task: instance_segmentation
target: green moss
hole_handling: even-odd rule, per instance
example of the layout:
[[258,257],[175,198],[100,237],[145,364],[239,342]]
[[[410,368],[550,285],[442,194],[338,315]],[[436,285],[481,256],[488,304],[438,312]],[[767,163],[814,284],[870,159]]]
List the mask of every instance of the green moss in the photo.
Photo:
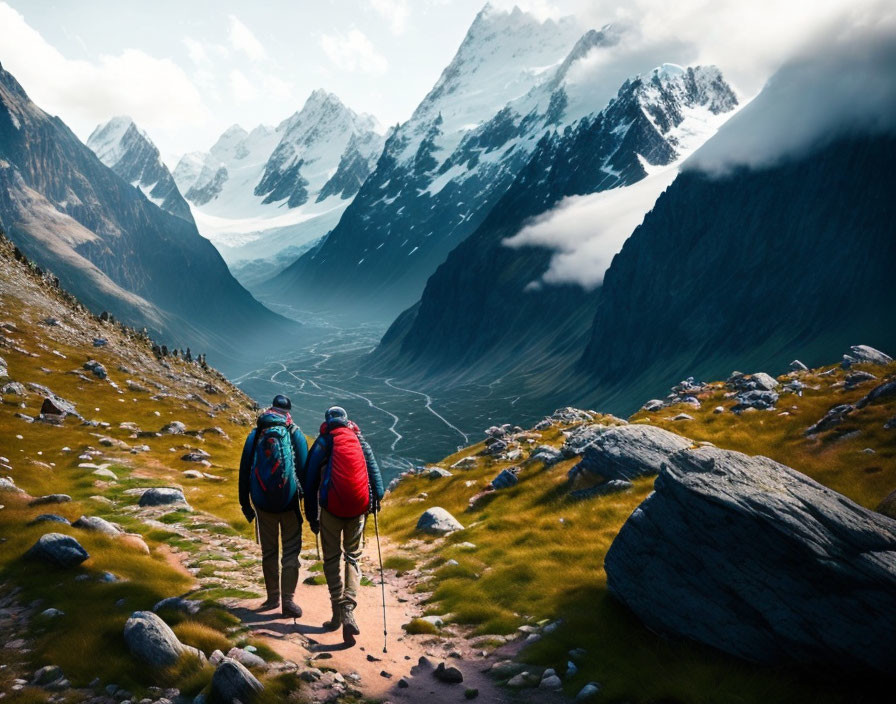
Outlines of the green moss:
[[414,635],[437,635],[439,631],[435,625],[422,619],[415,618],[401,627],[409,634]]

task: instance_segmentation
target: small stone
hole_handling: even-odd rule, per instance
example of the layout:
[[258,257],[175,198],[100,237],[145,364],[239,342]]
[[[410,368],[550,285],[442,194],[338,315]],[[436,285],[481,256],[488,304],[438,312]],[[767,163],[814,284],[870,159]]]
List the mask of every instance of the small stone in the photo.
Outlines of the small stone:
[[463,682],[463,675],[459,669],[452,666],[446,668],[445,663],[439,663],[432,675],[441,682],[451,684],[457,684]]
[[150,488],[140,495],[139,506],[156,506],[174,504],[187,504],[182,490],[178,488]]
[[247,667],[262,668],[266,666],[266,662],[262,658],[255,654],[240,648],[234,647],[228,652],[227,657],[236,661]]
[[445,535],[459,530],[463,530],[463,525],[447,511],[443,508],[439,507],[433,507],[424,512],[418,521],[416,528],[417,531],[437,535]]
[[35,672],[32,680],[32,684],[43,686],[53,683],[63,678],[63,672],[58,666],[52,665],[42,667]]
[[64,494],[52,494],[34,498],[29,502],[29,506],[37,506],[51,504],[57,504],[71,502],[71,496]]
[[590,682],[583,687],[576,696],[575,701],[578,702],[588,702],[596,699],[602,689],[599,684],[595,682]]
[[403,677],[398,680],[397,685],[400,688],[405,689],[403,688],[407,688],[410,686],[408,680]]
[[118,536],[122,531],[116,526],[102,518],[95,516],[82,516],[72,524],[75,527],[94,532],[98,532],[110,536]]
[[88,559],[89,555],[76,539],[67,535],[56,533],[49,533],[42,536],[24,555],[28,558],[39,559],[63,568],[73,568]]

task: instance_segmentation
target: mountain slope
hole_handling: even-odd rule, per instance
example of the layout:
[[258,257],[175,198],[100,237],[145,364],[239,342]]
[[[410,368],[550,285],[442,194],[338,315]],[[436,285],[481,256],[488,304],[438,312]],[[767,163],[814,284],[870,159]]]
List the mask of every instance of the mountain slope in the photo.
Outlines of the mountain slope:
[[476,232],[453,251],[429,280],[419,303],[400,317],[384,337],[372,360],[373,367],[387,374],[412,375],[432,383],[439,375],[451,380],[479,376],[496,377],[514,370],[554,372],[569,365],[580,354],[598,294],[575,285],[540,285],[540,280],[550,266],[553,253],[545,248],[507,246],[506,239],[516,234],[527,220],[546,211],[563,198],[622,188],[681,158],[726,119],[738,102],[716,67],[679,68],[668,65],[624,82],[612,102],[597,114],[580,119],[574,127],[549,133],[541,140],[525,167]]
[[148,327],[156,337],[180,347],[191,346],[230,366],[245,355],[238,345],[253,336],[269,333],[285,338],[293,334],[296,326],[259,305],[231,276],[219,254],[209,242],[200,236],[192,223],[165,212],[102,163],[58,118],[50,117],[31,102],[24,90],[8,72],[0,70],[0,223],[17,246],[40,265],[57,273],[65,286],[96,311],[107,310],[131,325]]
[[[557,117],[550,103],[552,79],[580,38],[580,30],[572,19],[541,22],[517,9],[507,14],[487,6],[474,21],[451,63],[408,121],[391,134],[376,167],[329,237],[283,272],[265,291],[300,297],[308,304],[326,308],[332,305],[332,294],[336,291],[354,296],[364,311],[390,318],[418,297],[428,277],[452,248],[473,232],[516,175],[549,123]],[[601,40],[609,44],[616,39],[601,34]]]
[[[613,409],[633,408],[634,394],[654,388],[660,378],[719,375],[744,366],[779,369],[784,349],[812,364],[853,343],[857,336],[882,349],[896,348],[896,298],[891,279],[896,250],[892,227],[896,212],[892,197],[896,184],[891,166],[896,156],[896,137],[854,137],[841,139],[809,154],[764,169],[740,169],[725,176],[708,175],[695,168],[682,173],[623,247],[606,274],[588,344],[579,367],[597,382],[595,394],[607,399]],[[662,307],[656,304],[656,291],[665,291]],[[669,266],[670,261],[692,262],[688,267]]]
[[237,124],[226,130],[207,153],[195,152],[182,157],[173,176],[191,204],[200,232],[216,245],[239,278],[250,285],[271,277],[333,228],[374,166],[385,142],[381,128],[373,116],[355,113],[330,92],[314,90],[302,108],[275,128],[262,125],[248,133]]
[[115,117],[95,129],[88,139],[87,144],[102,162],[134,187],[139,187],[148,198],[162,209],[192,223],[189,206],[178,189],[170,172],[161,160],[159,151],[146,134],[128,117]]

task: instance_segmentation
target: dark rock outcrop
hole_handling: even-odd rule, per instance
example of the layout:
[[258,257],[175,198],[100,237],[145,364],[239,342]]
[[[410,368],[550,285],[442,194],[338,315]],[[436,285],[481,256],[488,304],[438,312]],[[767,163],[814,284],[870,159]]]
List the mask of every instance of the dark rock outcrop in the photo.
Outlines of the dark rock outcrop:
[[210,704],[231,704],[236,701],[246,703],[250,702],[265,688],[244,665],[230,658],[223,658],[217,667],[213,676],[209,697]]
[[790,468],[768,459],[710,447],[677,452],[668,458],[652,493],[625,523],[604,560],[610,590],[653,630],[690,638],[753,661],[776,662],[785,660],[893,672],[896,667],[896,601],[896,521],[865,509]]

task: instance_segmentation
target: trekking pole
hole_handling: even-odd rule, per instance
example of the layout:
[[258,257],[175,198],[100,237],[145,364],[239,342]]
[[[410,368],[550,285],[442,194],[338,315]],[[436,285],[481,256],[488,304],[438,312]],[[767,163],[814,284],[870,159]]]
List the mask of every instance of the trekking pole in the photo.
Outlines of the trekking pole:
[[387,653],[387,637],[386,614],[385,591],[385,586],[383,564],[378,529],[377,511],[373,512],[374,517],[375,531],[379,560],[381,579],[382,602],[383,612],[384,636],[384,644],[383,653]]
[[320,563],[321,559],[321,558],[318,534],[315,533],[316,550],[317,554],[317,559]]

